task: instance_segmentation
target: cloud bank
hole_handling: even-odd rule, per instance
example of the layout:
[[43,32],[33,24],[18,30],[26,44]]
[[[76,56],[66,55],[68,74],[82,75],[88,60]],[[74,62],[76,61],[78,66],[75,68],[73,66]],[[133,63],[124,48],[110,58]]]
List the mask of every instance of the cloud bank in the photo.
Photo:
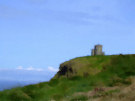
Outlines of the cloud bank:
[[28,82],[32,81],[39,82],[43,81],[47,81],[49,80],[57,73],[58,69],[51,66],[50,66],[47,68],[36,68],[31,66],[26,68],[23,67],[23,66],[19,66],[16,68],[0,68],[0,80],[6,80],[21,81],[30,81]]
[[44,69],[40,68],[35,68],[31,66],[27,68],[23,68],[22,66],[19,66],[15,69],[19,70],[23,70],[30,71],[44,71]]
[[50,66],[48,68],[49,71],[54,72],[58,72],[58,69],[56,68],[54,68]]
[[21,70],[30,71],[40,71],[38,72],[45,71],[54,72],[58,72],[58,69],[51,66],[50,67],[49,65],[47,69],[41,68],[35,68],[32,66],[25,68],[23,66],[19,66],[15,69],[17,70]]
[[36,68],[32,66],[25,68],[23,66],[19,66],[16,68],[0,68],[0,90],[6,89],[17,86],[22,86],[30,84],[34,84],[36,83],[48,81],[55,75],[58,70],[58,69],[51,66],[50,66],[47,68]]

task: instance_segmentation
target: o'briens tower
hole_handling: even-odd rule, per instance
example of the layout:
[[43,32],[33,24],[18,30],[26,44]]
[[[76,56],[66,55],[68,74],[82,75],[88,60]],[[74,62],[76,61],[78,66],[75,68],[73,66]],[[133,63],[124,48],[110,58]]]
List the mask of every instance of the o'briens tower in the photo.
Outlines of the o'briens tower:
[[93,56],[100,55],[104,55],[104,51],[103,53],[102,48],[104,46],[97,44],[99,45],[95,45],[94,49],[92,49],[91,55]]

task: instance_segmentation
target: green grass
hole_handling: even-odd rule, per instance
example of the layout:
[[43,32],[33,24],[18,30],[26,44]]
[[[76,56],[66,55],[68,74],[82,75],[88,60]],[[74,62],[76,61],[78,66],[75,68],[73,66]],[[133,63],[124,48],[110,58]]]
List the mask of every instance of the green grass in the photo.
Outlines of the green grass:
[[[62,64],[62,65],[66,65],[70,66],[77,72],[76,75],[73,76],[69,78],[64,78],[66,77],[62,76],[58,79],[56,75],[51,81],[37,84],[35,85],[31,85],[20,88],[15,88],[10,90],[6,90],[2,92],[0,92],[0,101],[49,101],[52,99],[56,100],[57,101],[61,101],[62,99],[66,99],[69,101],[76,101],[76,99],[84,101],[87,100],[87,97],[83,96],[73,97],[73,94],[79,92],[86,92],[91,90],[97,87],[108,86],[114,86],[118,84],[119,83],[127,85],[131,83],[125,80],[127,77],[135,75],[135,55],[122,55],[116,56],[118,55],[114,56],[99,56],[91,57],[91,56],[75,58],[75,59],[68,61]],[[87,73],[89,75],[83,75]]]
[[88,99],[88,97],[84,96],[76,96],[78,97],[74,97],[69,101],[87,101]]

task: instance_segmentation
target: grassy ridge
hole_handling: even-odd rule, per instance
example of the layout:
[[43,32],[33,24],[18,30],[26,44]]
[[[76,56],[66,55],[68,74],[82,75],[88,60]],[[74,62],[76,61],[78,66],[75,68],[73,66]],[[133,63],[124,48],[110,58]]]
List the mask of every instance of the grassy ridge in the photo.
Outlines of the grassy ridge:
[[[60,74],[60,77],[64,77],[63,76],[67,77],[67,75],[70,77],[75,76],[79,76],[90,75],[94,75],[100,72],[104,66],[104,65],[108,64],[111,60],[112,57],[115,57],[113,56],[88,56],[84,57],[79,57],[63,63],[60,65],[60,69],[59,72],[55,75],[56,79],[59,75]],[[72,70],[72,74],[70,70],[70,68]],[[60,73],[61,71],[63,73]],[[66,69],[67,66],[67,71]],[[65,73],[63,72],[66,71]]]
[[[58,74],[49,82],[40,83],[35,85],[31,85],[20,88],[15,88],[10,90],[6,90],[2,92],[0,92],[0,101],[48,101],[52,100],[59,101],[65,100],[63,101],[74,101],[78,100],[82,101],[86,101],[90,99],[85,96],[79,96],[75,97],[74,94],[78,92],[87,92],[92,90],[96,88],[97,87],[112,87],[122,85],[129,85],[131,82],[126,79],[127,78],[135,75],[135,55],[118,55],[116,56],[98,56],[92,57],[90,56],[77,58],[66,62],[61,65],[60,70],[64,66],[68,66],[74,70],[76,71],[76,75],[66,78],[66,72],[64,76],[63,74],[59,79],[56,78]],[[111,93],[114,91],[110,91]]]

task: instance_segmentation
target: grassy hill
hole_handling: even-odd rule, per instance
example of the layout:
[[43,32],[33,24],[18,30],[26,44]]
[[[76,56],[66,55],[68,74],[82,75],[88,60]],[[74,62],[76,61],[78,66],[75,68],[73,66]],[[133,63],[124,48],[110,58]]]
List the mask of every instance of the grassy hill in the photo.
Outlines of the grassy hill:
[[135,55],[115,55],[111,56],[93,56],[79,57],[63,63],[60,66],[59,72],[48,82],[38,83],[40,84],[26,86],[21,88],[15,88],[10,90],[6,90],[2,92],[0,92],[0,101],[135,101],[135,94],[134,96],[135,90]]

